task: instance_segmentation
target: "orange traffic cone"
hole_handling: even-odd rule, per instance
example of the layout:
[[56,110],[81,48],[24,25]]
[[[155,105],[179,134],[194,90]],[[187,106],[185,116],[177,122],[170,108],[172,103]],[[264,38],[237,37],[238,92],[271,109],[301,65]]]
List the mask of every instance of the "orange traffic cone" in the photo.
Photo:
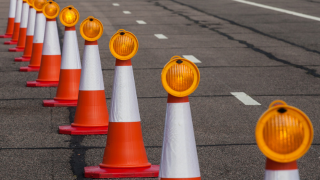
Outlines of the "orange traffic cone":
[[10,4],[9,11],[8,20],[6,33],[4,35],[0,35],[0,38],[12,38],[12,36],[14,28],[15,13],[16,9],[16,0],[10,0]]
[[32,53],[33,40],[34,32],[35,23],[36,17],[36,10],[29,4],[30,5],[28,19],[27,31],[26,38],[24,53],[22,57],[15,58],[16,63],[17,62],[21,62],[30,61]]
[[[20,67],[20,71],[24,72],[28,72],[39,71],[40,67],[42,54],[44,38],[46,23],[46,18],[43,13],[42,11],[42,7],[45,5],[43,3],[42,6],[37,4],[37,7],[34,2],[34,9],[37,11],[36,14],[34,29],[34,35],[33,39],[32,52],[30,62],[28,66],[26,67]],[[32,31],[32,29],[29,30]]]
[[27,87],[57,87],[59,83],[59,79],[61,60],[61,54],[58,34],[57,27],[56,19],[47,19],[46,26],[44,41],[43,47],[41,64],[38,76],[38,79],[35,81],[28,81],[27,83]]
[[131,60],[118,60],[117,58],[116,63],[113,88],[108,137],[103,159],[103,162],[98,166],[85,167],[85,177],[96,178],[109,178],[132,177],[157,177],[159,172],[159,165],[152,165],[148,161],[142,135],[138,104]]
[[201,180],[200,173],[197,152],[190,108],[188,96],[184,97],[176,97],[168,94],[167,107],[164,135],[160,168],[159,175],[159,179],[162,180],[170,179],[171,180]]
[[23,52],[25,47],[26,38],[27,30],[28,21],[29,9],[30,9],[28,3],[25,1],[23,1],[22,8],[21,20],[20,27],[18,42],[17,47],[15,48],[9,48],[9,52]]
[[267,158],[266,163],[265,178],[263,179],[268,180],[300,180],[299,173],[297,165],[297,162],[295,161],[287,163],[280,163]]
[[74,123],[68,126],[59,126],[59,134],[85,135],[94,134],[107,134],[108,130],[108,122],[109,116],[107,108],[102,72],[101,68],[101,64],[98,45],[97,41],[87,41],[86,39],[84,48],[83,57],[81,75],[79,91],[78,103],[74,120]]
[[[47,107],[68,106],[77,106],[77,102],[78,98],[79,88],[81,72],[81,65],[78,44],[76,30],[74,25],[78,22],[79,18],[79,14],[77,10],[72,6],[68,6],[63,9],[60,14],[60,19],[63,24],[66,25],[65,30],[61,64],[60,73],[60,79],[57,91],[56,96],[53,100],[44,100],[43,105]],[[74,17],[71,21],[69,16],[73,13],[78,15]]]
[[20,26],[21,17],[22,9],[22,0],[17,0],[16,5],[15,17],[14,24],[14,28],[13,32],[12,39],[9,41],[4,42],[4,44],[8,45],[12,45],[17,44],[19,36]]
[[55,19],[58,15],[60,11],[59,5],[55,1],[50,0],[43,6],[43,12],[47,19],[46,21],[46,25],[44,39],[43,49],[42,54],[42,58],[37,81],[27,81],[27,87],[57,87],[59,83],[59,79],[61,60],[61,54],[57,24]]

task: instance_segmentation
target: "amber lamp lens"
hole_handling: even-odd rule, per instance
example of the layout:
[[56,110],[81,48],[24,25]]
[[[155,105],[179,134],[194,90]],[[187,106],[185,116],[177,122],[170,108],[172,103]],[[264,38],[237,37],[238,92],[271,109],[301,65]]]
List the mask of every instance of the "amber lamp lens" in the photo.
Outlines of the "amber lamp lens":
[[47,2],[46,0],[35,0],[34,2],[34,6],[38,9],[42,9],[43,7]]
[[45,13],[50,16],[53,16],[57,14],[58,9],[55,5],[51,4],[50,4],[46,6],[45,9]]
[[175,64],[169,68],[166,75],[166,79],[169,86],[171,88],[176,91],[182,92],[190,88],[192,85],[194,81],[194,74],[191,68],[183,64]]
[[33,0],[28,0],[28,3],[32,5],[33,4]]
[[130,54],[134,51],[135,44],[132,38],[124,34],[122,36],[120,32],[120,36],[119,36],[114,40],[113,47],[115,51],[118,55],[124,56],[128,56]]
[[287,114],[280,114],[274,116],[267,121],[264,127],[263,132],[263,137],[266,144],[271,150],[280,154],[287,154],[293,152],[298,149],[301,145],[303,141],[304,137],[304,129],[302,124],[300,120]]
[[78,18],[76,13],[73,11],[69,9],[67,10],[65,10],[62,15],[62,18],[65,23],[70,24],[74,23],[77,19]]
[[99,35],[100,31],[100,27],[99,24],[92,19],[92,20],[87,21],[84,25],[83,28],[83,32],[87,37],[92,38],[93,38]]

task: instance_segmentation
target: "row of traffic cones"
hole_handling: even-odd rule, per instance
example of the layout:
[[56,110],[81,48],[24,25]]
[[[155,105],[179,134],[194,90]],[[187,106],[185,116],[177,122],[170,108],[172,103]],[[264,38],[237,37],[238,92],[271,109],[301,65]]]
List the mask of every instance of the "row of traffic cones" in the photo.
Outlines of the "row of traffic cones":
[[[102,162],[99,166],[85,167],[85,177],[98,178],[139,177],[157,177],[164,180],[182,179],[187,180],[201,180],[188,95],[192,93],[198,85],[200,77],[198,70],[193,63],[180,57],[173,57],[170,62],[166,65],[162,74],[162,80],[164,87],[168,92],[167,109],[161,159],[161,167],[149,164],[143,141],[138,104],[131,60],[137,51],[138,42],[133,34],[120,29],[111,39],[110,44],[111,52],[117,58],[115,64],[115,71],[111,105],[109,114],[107,109],[101,65],[97,40],[101,37],[103,30],[101,22],[93,17],[89,17],[82,22],[80,29],[82,36],[86,39],[84,49],[83,58],[81,67],[75,24],[79,21],[79,14],[73,6],[65,7],[60,14],[60,19],[65,26],[65,31],[63,49],[61,56],[57,24],[55,19],[60,10],[58,4],[50,0],[46,4],[41,0],[34,0],[33,6],[21,0],[11,0],[7,31],[3,38],[13,37],[7,44],[17,44],[16,48],[9,49],[9,51],[16,52],[24,50],[24,56],[14,61],[30,61],[29,67],[20,67],[20,71],[39,71],[38,80],[26,82],[28,87],[58,87],[56,97],[52,100],[44,100],[43,104],[48,107],[67,106],[77,106],[74,122],[70,126],[59,126],[59,133],[75,135],[108,134],[107,142]],[[267,158],[265,179],[299,179],[299,175],[296,161],[285,163],[280,163]],[[186,82],[187,89],[181,89],[171,86],[173,82],[177,84]],[[63,14],[72,16],[74,20],[63,21]],[[175,79],[176,74],[170,74],[172,70],[179,73],[179,80]],[[114,44],[119,45],[118,50]],[[189,68],[186,72],[181,71]]]

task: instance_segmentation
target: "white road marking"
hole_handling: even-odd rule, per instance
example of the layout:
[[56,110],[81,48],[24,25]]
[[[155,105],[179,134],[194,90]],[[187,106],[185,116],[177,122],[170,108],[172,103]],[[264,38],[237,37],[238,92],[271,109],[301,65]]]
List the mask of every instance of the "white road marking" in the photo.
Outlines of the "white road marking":
[[246,94],[247,93],[241,92],[231,92],[232,96],[233,95],[244,104],[247,105],[262,105],[256,101]]
[[201,63],[201,61],[194,56],[192,55],[183,55],[184,58],[189,60],[193,62],[194,63]]
[[131,14],[131,12],[129,11],[123,11],[124,14]]
[[272,10],[288,14],[304,18],[313,20],[320,21],[320,18],[318,17],[308,15],[300,13],[298,13],[296,12],[283,9],[274,7],[261,4],[256,3],[243,0],[232,0],[234,1],[242,3],[251,5],[263,8]]
[[139,24],[147,24],[145,21],[141,20],[140,20],[135,21]]
[[111,5],[116,6],[121,6],[117,3],[114,3]]
[[153,34],[159,39],[169,39],[167,37],[162,34]]

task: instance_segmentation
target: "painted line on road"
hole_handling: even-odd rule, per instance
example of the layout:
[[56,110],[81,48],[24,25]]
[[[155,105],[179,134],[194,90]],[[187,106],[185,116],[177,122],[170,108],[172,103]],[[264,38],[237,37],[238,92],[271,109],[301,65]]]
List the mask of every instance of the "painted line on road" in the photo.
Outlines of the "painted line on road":
[[194,56],[192,55],[183,55],[184,58],[189,60],[193,62],[194,63],[201,63],[201,61]]
[[135,21],[139,24],[147,24],[145,21],[141,20],[137,20]]
[[251,5],[263,8],[272,10],[288,14],[304,18],[313,20],[320,21],[320,18],[318,17],[308,15],[300,13],[298,13],[296,12],[283,9],[274,7],[261,4],[247,1],[243,0],[232,0],[234,1],[242,3]]
[[116,6],[121,6],[117,3],[114,3],[111,5]]
[[231,92],[232,96],[233,95],[244,104],[247,105],[262,105],[256,101],[250,97],[250,96],[243,92]]
[[131,12],[129,11],[123,11],[124,14],[131,14]]
[[162,34],[153,34],[159,39],[169,39],[167,37]]

